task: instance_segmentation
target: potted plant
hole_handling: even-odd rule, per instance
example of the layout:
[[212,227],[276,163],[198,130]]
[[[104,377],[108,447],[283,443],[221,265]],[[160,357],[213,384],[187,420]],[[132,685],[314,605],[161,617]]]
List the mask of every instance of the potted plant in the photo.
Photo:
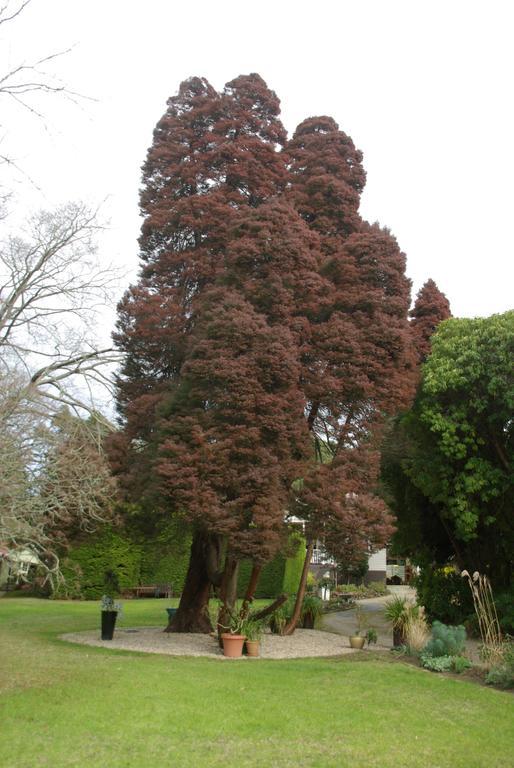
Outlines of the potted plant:
[[367,616],[361,606],[357,605],[355,609],[356,630],[354,634],[349,637],[350,645],[352,648],[361,650],[364,646],[369,625],[369,621]]
[[302,628],[313,629],[318,618],[323,612],[323,603],[321,599],[312,594],[306,594],[302,602],[301,617],[301,624]]
[[396,596],[385,604],[384,615],[387,620],[391,622],[393,630],[393,646],[398,647],[406,644],[406,630],[409,622],[418,618],[419,614],[419,606],[408,603],[407,598]]
[[103,595],[101,601],[101,640],[112,640],[117,617],[122,612],[122,604],[114,601],[113,598],[107,595]]
[[260,656],[260,642],[264,627],[263,621],[257,620],[249,616],[244,623],[243,633],[246,637],[246,649],[248,657],[256,657]]
[[223,652],[225,657],[234,658],[238,658],[242,656],[243,647],[246,637],[243,633],[243,629],[246,621],[237,613],[231,613],[229,619],[229,626],[225,626],[221,627],[229,631],[220,634],[223,645]]

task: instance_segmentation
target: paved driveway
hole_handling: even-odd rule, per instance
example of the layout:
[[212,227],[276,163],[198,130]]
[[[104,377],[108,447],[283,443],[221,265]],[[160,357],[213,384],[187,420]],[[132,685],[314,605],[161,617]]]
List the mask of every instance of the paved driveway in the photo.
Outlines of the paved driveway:
[[[377,631],[378,638],[377,647],[392,648],[392,626],[384,617],[384,604],[394,595],[405,596],[414,603],[416,594],[413,588],[402,586],[392,586],[388,588],[392,593],[383,597],[365,599],[357,601],[369,619],[369,626]],[[343,635],[348,636],[354,633],[356,628],[355,615],[355,609],[327,614],[323,617],[321,629]]]

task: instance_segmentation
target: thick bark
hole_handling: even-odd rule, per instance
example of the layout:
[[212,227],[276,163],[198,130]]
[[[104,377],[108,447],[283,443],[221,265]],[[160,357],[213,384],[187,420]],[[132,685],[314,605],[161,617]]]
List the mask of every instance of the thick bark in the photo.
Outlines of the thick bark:
[[302,573],[298,590],[293,614],[290,620],[286,626],[283,633],[285,635],[290,635],[294,632],[300,617],[303,600],[305,593],[308,572],[313,553],[314,541],[309,541],[307,545],[306,553]]
[[208,606],[212,583],[209,577],[207,563],[208,558],[212,556],[212,548],[215,543],[209,534],[198,531],[194,533],[191,548],[189,565],[182,594],[177,612],[166,628],[165,632],[211,633],[213,628],[209,617]]
[[223,548],[223,538],[220,536],[211,536],[206,551],[206,559],[205,559],[207,574],[212,585],[217,588],[221,587],[224,570],[221,566],[222,562]]
[[251,605],[253,601],[255,592],[262,568],[261,564],[253,563],[252,571],[250,577],[242,605],[240,614],[242,618],[247,618]]

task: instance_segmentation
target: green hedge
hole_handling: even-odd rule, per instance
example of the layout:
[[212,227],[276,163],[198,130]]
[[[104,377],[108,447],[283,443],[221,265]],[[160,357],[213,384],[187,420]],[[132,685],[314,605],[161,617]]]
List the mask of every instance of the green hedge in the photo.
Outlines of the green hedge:
[[93,541],[84,542],[72,549],[63,561],[62,570],[66,582],[56,590],[54,596],[59,597],[98,599],[105,593],[117,595],[124,589],[139,584],[141,565],[141,547],[111,530],[107,531]]
[[191,534],[186,525],[181,521],[171,520],[166,524],[161,532],[157,537],[145,542],[142,548],[141,573],[141,584],[160,584],[171,583],[175,596],[182,591],[188,567],[191,541]]
[[304,564],[306,552],[306,544],[305,539],[297,534],[292,534],[290,538],[290,545],[293,550],[293,554],[286,559],[282,591],[288,594],[294,594],[297,592]]
[[139,535],[122,534],[109,529],[93,539],[81,543],[74,547],[63,561],[62,568],[65,581],[54,593],[54,597],[66,597],[74,599],[99,599],[105,592],[117,596],[125,589],[141,584],[158,584],[171,583],[174,593],[178,594],[182,590],[188,564],[191,537],[185,525],[179,521],[171,521],[166,524],[158,535],[145,540]]
[[[140,532],[123,533],[108,529],[101,534],[72,548],[61,565],[65,581],[54,593],[54,597],[65,597],[75,599],[99,599],[105,592],[117,596],[125,589],[141,584],[160,584],[171,583],[175,596],[182,591],[188,566],[191,536],[187,526],[182,521],[170,520],[164,524],[158,534],[146,537]],[[297,590],[303,565],[306,547],[302,537],[295,533],[290,536],[286,552],[277,554],[274,559],[264,566],[256,592],[256,598],[272,598],[284,591],[293,595]],[[244,595],[252,567],[251,561],[243,561],[240,567],[238,590],[240,596]]]
[[[296,593],[300,579],[306,550],[305,539],[294,532],[289,539],[287,553],[279,553],[268,563],[263,568],[255,594],[255,598],[273,598],[284,592],[291,594]],[[238,581],[238,597],[243,597],[251,574],[252,564],[250,560],[243,560],[240,565]]]

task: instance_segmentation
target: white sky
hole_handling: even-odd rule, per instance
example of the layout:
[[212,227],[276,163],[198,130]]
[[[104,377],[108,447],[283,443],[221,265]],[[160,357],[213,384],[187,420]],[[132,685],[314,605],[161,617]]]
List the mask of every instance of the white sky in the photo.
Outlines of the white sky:
[[102,257],[125,265],[133,276],[137,267],[138,195],[141,165],[168,96],[175,93],[181,80],[191,75],[205,76],[217,88],[241,73],[258,72],[282,99],[282,119],[290,133],[305,116],[331,114],[363,152],[368,180],[361,207],[362,215],[390,227],[407,255],[407,270],[415,291],[431,276],[450,299],[454,316],[487,315],[512,308],[513,244],[511,225],[514,181],[513,32],[514,6],[511,2],[363,0],[274,1],[174,0],[34,0],[17,20],[0,29],[0,74],[19,63],[74,45],[73,51],[55,62],[53,69],[71,89],[96,99],[75,105],[53,96],[37,103],[46,115],[46,126],[22,109],[2,103],[0,152],[14,156],[42,191],[17,179],[15,214],[77,198],[99,204],[112,225],[100,243]]

